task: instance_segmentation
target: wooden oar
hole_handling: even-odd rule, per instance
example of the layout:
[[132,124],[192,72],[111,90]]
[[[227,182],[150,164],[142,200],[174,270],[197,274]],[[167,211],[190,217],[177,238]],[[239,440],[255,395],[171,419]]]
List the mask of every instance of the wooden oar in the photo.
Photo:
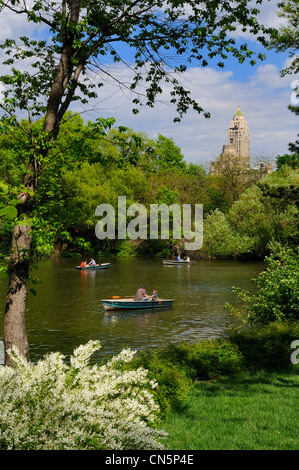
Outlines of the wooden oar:
[[115,295],[113,296],[109,296],[110,299],[114,299],[125,298],[134,298],[134,295],[130,296],[119,296]]

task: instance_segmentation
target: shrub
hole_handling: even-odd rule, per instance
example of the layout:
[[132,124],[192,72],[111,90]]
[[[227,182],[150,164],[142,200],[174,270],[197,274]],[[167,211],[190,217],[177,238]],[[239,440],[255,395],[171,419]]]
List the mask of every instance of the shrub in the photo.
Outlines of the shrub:
[[59,353],[50,354],[36,364],[28,363],[14,348],[10,353],[15,363],[15,368],[0,367],[0,449],[37,450],[103,449],[107,450],[130,449],[158,449],[163,447],[158,441],[165,433],[152,428],[152,424],[156,420],[159,409],[153,399],[151,391],[157,384],[148,378],[147,371],[141,367],[136,370],[119,371],[119,365],[132,360],[134,352],[125,349],[105,365],[89,367],[88,362],[89,358],[100,346],[100,342],[92,341],[86,345],[77,348],[70,360],[70,367],[63,362],[64,357]]
[[254,244],[252,237],[239,233],[230,223],[226,214],[217,209],[212,213],[207,215],[204,221],[204,236],[203,245],[200,252],[202,255],[206,255],[214,257],[238,257],[243,254],[251,252],[252,247]]
[[166,358],[159,352],[140,352],[128,366],[136,368],[141,366],[148,371],[148,377],[156,381],[157,385],[153,392],[153,396],[160,409],[160,416],[163,420],[167,416],[173,406],[181,404],[184,400],[188,398],[192,383],[190,378],[186,373],[181,364],[175,364]]
[[292,340],[299,340],[299,322],[286,322],[282,323],[277,321],[264,326],[256,326],[251,328],[245,329],[240,332],[230,334],[229,338],[232,343],[237,346],[243,356],[246,367],[252,370],[264,369],[275,370],[290,366],[291,346]]
[[269,267],[253,280],[259,290],[254,294],[249,296],[248,292],[238,288],[232,288],[245,305],[245,314],[250,323],[266,324],[275,321],[294,320],[299,319],[299,260],[298,251],[292,251],[291,249],[282,247],[277,255],[273,253],[265,259],[268,263]]
[[185,344],[178,346],[172,346],[164,352],[164,358],[167,357],[176,364],[180,364],[187,374],[193,379],[208,380],[223,375],[230,375],[239,373],[243,368],[243,359],[242,355],[238,350],[236,346],[224,339],[215,339],[213,340],[206,340],[192,344]]

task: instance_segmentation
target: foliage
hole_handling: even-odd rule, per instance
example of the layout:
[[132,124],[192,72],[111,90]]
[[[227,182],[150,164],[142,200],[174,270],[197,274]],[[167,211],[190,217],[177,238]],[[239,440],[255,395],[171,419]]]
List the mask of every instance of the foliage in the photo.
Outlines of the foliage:
[[230,207],[240,196],[246,189],[258,181],[261,177],[259,172],[249,169],[247,159],[230,153],[228,154],[222,154],[214,163],[213,161],[211,167],[212,177],[212,182],[211,189],[217,192],[225,200],[226,207]]
[[149,371],[149,376],[156,379],[158,385],[155,390],[155,396],[161,407],[160,415],[164,418],[168,416],[170,410],[184,404],[189,396],[194,384],[199,380],[209,380],[224,376],[228,377],[237,376],[249,370],[275,370],[290,367],[291,343],[299,336],[299,321],[285,321],[283,322],[272,322],[267,325],[248,327],[237,330],[233,329],[227,333],[226,337],[167,346],[154,352],[139,352],[129,365],[134,368],[142,366]]
[[289,248],[282,247],[278,253],[272,253],[269,257],[265,257],[269,267],[256,278],[253,281],[257,287],[257,292],[251,295],[248,292],[236,287],[233,290],[245,305],[245,310],[243,314],[249,323],[266,324],[274,321],[299,320],[299,255],[298,248],[294,251]]
[[192,384],[191,378],[184,369],[181,364],[174,364],[170,357],[162,351],[154,351],[146,352],[140,351],[135,357],[131,363],[131,367],[135,368],[142,367],[148,371],[148,377],[157,382],[157,386],[153,392],[155,400],[159,406],[160,410],[159,416],[163,419],[167,416],[173,407],[183,403],[189,395]]
[[2,224],[6,220],[13,220],[18,216],[18,212],[16,207],[18,203],[16,196],[16,190],[12,188],[9,184],[0,181],[0,220]]
[[187,165],[183,159],[183,156],[181,152],[179,147],[175,145],[175,143],[172,138],[167,138],[159,134],[156,143],[154,151],[156,155],[153,159],[153,165],[155,172],[159,169],[170,168],[175,168],[186,169]]
[[132,129],[120,125],[119,127],[110,129],[106,136],[100,136],[91,151],[88,160],[91,163],[98,162],[105,166],[109,166],[113,171],[113,167],[123,168],[147,165],[151,158],[153,153],[154,141],[148,138],[145,132],[136,132]]
[[[166,4],[150,0],[143,2],[106,1],[89,3],[87,8],[85,2],[69,1],[57,7],[57,1],[37,2],[27,2],[1,0],[0,5],[4,11],[11,11],[16,15],[24,14],[29,22],[46,27],[46,32],[42,40],[22,36],[19,41],[7,39],[1,46],[7,56],[5,64],[11,66],[11,74],[2,76],[1,80],[6,86],[4,96],[8,113],[14,114],[16,107],[26,110],[30,109],[33,116],[41,115],[48,111],[48,119],[54,136],[60,130],[53,125],[54,117],[58,126],[64,113],[71,102],[80,100],[85,105],[88,99],[97,97],[96,87],[102,87],[111,70],[103,67],[103,55],[109,61],[126,64],[133,70],[131,81],[126,84],[126,89],[133,92],[134,114],[142,104],[152,107],[163,91],[162,84],[166,83],[169,89],[169,100],[176,108],[178,121],[190,106],[199,113],[203,112],[201,106],[190,96],[190,92],[179,81],[174,72],[184,73],[188,64],[195,61],[204,67],[217,56],[217,66],[222,68],[228,56],[233,56],[241,63],[249,58],[251,65],[255,64],[254,54],[245,43],[239,45],[231,33],[241,26],[242,30],[255,35],[258,42],[267,45],[266,35],[273,35],[273,29],[265,27],[257,21],[259,9],[252,7],[247,0],[231,5],[219,1],[194,3],[190,0],[183,2],[171,1]],[[14,62],[29,61],[34,72],[16,70]],[[102,73],[97,81],[88,79],[88,71],[98,72],[98,68]],[[125,57],[129,50],[132,56],[133,66],[127,63]],[[121,86],[123,81],[121,76],[113,75],[114,80]],[[138,86],[143,83],[147,85],[140,93]],[[46,106],[45,97],[49,97],[50,108]],[[264,55],[257,52],[257,57],[263,61]],[[47,41],[47,32],[51,36]]]
[[[292,168],[297,167],[298,169],[299,148],[299,139],[298,139],[294,142],[289,143],[289,151],[293,153],[292,154],[291,156],[293,161],[292,162]],[[292,98],[294,97],[295,98],[295,102],[298,103],[299,94],[298,81],[292,82],[292,86],[295,82],[295,86],[297,85],[294,90]],[[288,105],[288,109],[293,113],[298,116],[299,116],[299,106]],[[298,136],[296,137],[299,137],[299,133]]]
[[135,257],[136,255],[136,249],[134,241],[130,240],[120,240],[116,242],[117,255],[115,255],[119,258],[124,258]]
[[269,242],[275,238],[276,218],[271,210],[271,206],[267,202],[263,196],[261,189],[256,186],[253,186],[245,191],[237,201],[231,207],[228,212],[227,218],[232,227],[242,236],[248,237],[250,240],[250,251],[260,254],[265,254]]
[[282,168],[283,165],[285,165],[289,166],[294,169],[299,167],[299,154],[284,154],[286,155],[281,155],[277,157],[276,161],[277,167],[278,170]]
[[203,257],[205,255],[213,257],[237,257],[243,254],[250,252],[253,245],[253,241],[250,236],[241,234],[230,224],[226,215],[218,209],[205,217],[204,222],[204,230],[203,245],[200,252]]
[[212,379],[221,375],[232,375],[237,374],[243,370],[243,358],[236,347],[225,339],[221,338],[199,341],[193,344],[183,344],[176,346],[170,346],[160,353],[160,357],[182,367],[190,378],[194,379],[205,380]]
[[262,179],[245,190],[239,197],[225,212],[217,209],[207,214],[204,220],[204,239],[203,246],[200,252],[202,256],[227,257],[235,257],[245,255],[251,255],[263,257],[269,253],[269,245],[274,241],[296,247],[299,241],[298,236],[298,199],[299,173],[298,169],[283,165],[281,169]]
[[68,367],[60,353],[53,353],[34,364],[26,362],[14,348],[10,353],[14,360],[14,368],[0,367],[0,449],[36,450],[88,449],[101,450],[134,449],[162,449],[160,442],[165,435],[164,431],[156,431],[154,423],[158,418],[166,419],[172,409],[182,410],[181,405],[185,405],[195,382],[218,378],[238,376],[245,371],[276,370],[290,366],[291,343],[299,335],[299,322],[273,322],[264,326],[248,328],[230,333],[228,337],[201,341],[191,344],[172,345],[154,352],[139,352],[136,356],[131,350],[124,350],[105,364],[88,366],[89,357],[99,348],[99,342],[93,341],[75,350]]
[[288,73],[298,73],[299,69],[299,59],[297,53],[299,49],[299,40],[298,25],[299,9],[297,0],[283,0],[279,5],[278,16],[284,18],[284,23],[279,29],[277,35],[273,37],[269,45],[278,51],[289,51],[289,54],[293,59],[289,66],[281,72],[282,76]]
[[298,245],[298,200],[297,196],[299,181],[299,174],[298,169],[292,169],[289,167],[283,167],[282,169],[273,173],[245,191],[229,210],[227,216],[228,223],[237,231],[240,236],[245,236],[249,237],[252,243],[250,250],[252,254],[263,256],[269,253],[269,244],[273,241],[294,246]]
[[[289,51],[289,57],[292,58],[287,67],[280,72],[282,76],[293,73],[298,74],[299,70],[299,59],[298,55],[299,47],[299,36],[298,29],[299,8],[297,0],[283,0],[279,5],[278,16],[284,19],[283,25],[280,26],[276,35],[272,37],[269,46],[279,51]],[[289,150],[294,154],[299,155],[299,138],[293,143],[289,143]],[[299,106],[288,105],[288,109],[297,115],[299,115]],[[295,84],[293,95],[296,99],[296,103],[298,104],[298,87],[296,87],[297,81],[293,81],[292,86]]]
[[134,353],[129,350],[124,350],[104,365],[90,367],[88,363],[89,357],[100,347],[99,342],[91,341],[86,345],[78,347],[70,358],[70,366],[65,365],[61,353],[52,353],[36,364],[29,363],[14,349],[10,352],[15,363],[15,368],[1,366],[0,371],[0,448],[18,450],[50,450],[91,449],[101,450],[134,449],[158,449],[162,447],[159,441],[164,433],[153,429],[152,424],[156,419],[158,408],[153,399],[152,391],[157,384],[148,378],[147,371],[142,368],[130,371],[121,371],[119,365],[132,360]]
[[244,364],[248,370],[277,370],[290,367],[290,357],[292,352],[291,347],[292,342],[299,338],[299,321],[288,321],[275,321],[265,325],[256,325],[250,328],[242,328],[240,332],[232,331],[229,335],[229,341],[237,347],[244,357]]
[[[1,241],[1,249],[2,253],[9,253],[9,247],[11,244],[11,237],[14,220],[17,218],[18,212],[17,207],[18,201],[16,197],[16,191],[8,184],[0,180],[0,231],[2,240]],[[8,265],[1,262],[0,265],[0,279],[8,276]]]

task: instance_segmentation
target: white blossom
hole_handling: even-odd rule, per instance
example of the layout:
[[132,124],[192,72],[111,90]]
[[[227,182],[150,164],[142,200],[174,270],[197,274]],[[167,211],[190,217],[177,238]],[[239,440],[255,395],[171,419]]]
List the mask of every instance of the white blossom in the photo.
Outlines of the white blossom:
[[50,354],[35,364],[28,363],[14,348],[10,352],[15,368],[0,366],[0,449],[41,449],[45,450],[96,449],[114,450],[123,449],[162,449],[161,440],[166,434],[153,428],[150,424],[156,420],[159,409],[153,398],[152,390],[157,384],[149,379],[146,370],[142,368],[130,371],[122,371],[117,365],[132,360],[134,353],[130,350],[123,351],[103,366],[88,364],[90,357],[100,346],[99,341],[91,341],[75,350],[70,360],[70,367],[65,364],[63,355],[59,353]]

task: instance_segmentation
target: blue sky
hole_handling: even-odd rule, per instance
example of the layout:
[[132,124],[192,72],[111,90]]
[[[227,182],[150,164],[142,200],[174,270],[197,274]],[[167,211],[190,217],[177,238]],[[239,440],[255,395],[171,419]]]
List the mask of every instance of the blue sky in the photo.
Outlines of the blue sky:
[[[111,82],[100,88],[98,98],[85,108],[75,105],[72,110],[80,112],[85,119],[93,120],[99,117],[115,117],[117,125],[129,126],[136,131],[143,131],[151,138],[156,138],[160,134],[172,138],[181,149],[186,161],[207,164],[220,154],[223,145],[227,143],[227,131],[233,116],[239,105],[246,118],[251,133],[251,162],[253,167],[257,160],[269,159],[274,161],[276,156],[288,152],[288,143],[297,140],[299,119],[286,108],[291,102],[292,82],[299,77],[288,75],[282,78],[279,73],[288,61],[288,53],[278,54],[274,51],[266,51],[267,59],[251,67],[249,62],[240,64],[234,59],[227,60],[223,70],[210,65],[204,69],[193,64],[181,79],[191,91],[193,96],[205,110],[211,112],[211,118],[207,119],[193,111],[188,112],[180,123],[172,123],[176,110],[167,103],[169,90],[165,87],[161,101],[157,103],[154,109],[142,108],[137,116],[133,115],[130,96],[116,84]],[[24,24],[24,18],[0,14],[0,41],[18,34],[33,34],[33,26]],[[270,0],[261,6],[260,18],[266,26],[277,26],[281,23],[276,14],[278,0]],[[110,64],[111,72],[117,70],[124,82],[129,78],[128,69],[119,64]],[[254,51],[263,52],[260,45],[238,33],[238,39],[249,44]]]
[[[224,70],[212,65],[205,68],[193,66],[187,72],[182,79],[203,108],[211,113],[210,120],[192,111],[188,112],[180,123],[172,123],[176,111],[167,103],[167,90],[165,90],[165,100],[157,103],[154,109],[143,108],[136,117],[131,112],[132,106],[126,93],[111,85],[101,89],[98,102],[95,106],[95,110],[86,114],[90,120],[98,112],[105,117],[115,117],[117,125],[124,125],[132,128],[136,131],[145,131],[149,137],[155,138],[159,133],[172,138],[181,149],[187,162],[202,163],[207,165],[221,153],[223,145],[227,143],[227,131],[234,114],[239,105],[245,116],[251,133],[251,163],[253,167],[258,160],[275,161],[276,155],[288,153],[288,143],[296,140],[299,129],[299,119],[286,108],[291,102],[292,82],[299,78],[291,74],[280,78],[280,72],[288,62],[288,53],[277,53],[273,50],[265,51],[259,43],[238,33],[240,42],[247,42],[252,49],[258,52],[265,52],[267,57],[265,61],[258,61],[254,67],[247,62],[240,64],[233,58],[226,60]],[[265,26],[278,26],[283,21],[276,16],[277,0],[271,0],[262,4],[260,18]],[[122,70],[124,81],[127,77],[127,72]]]

